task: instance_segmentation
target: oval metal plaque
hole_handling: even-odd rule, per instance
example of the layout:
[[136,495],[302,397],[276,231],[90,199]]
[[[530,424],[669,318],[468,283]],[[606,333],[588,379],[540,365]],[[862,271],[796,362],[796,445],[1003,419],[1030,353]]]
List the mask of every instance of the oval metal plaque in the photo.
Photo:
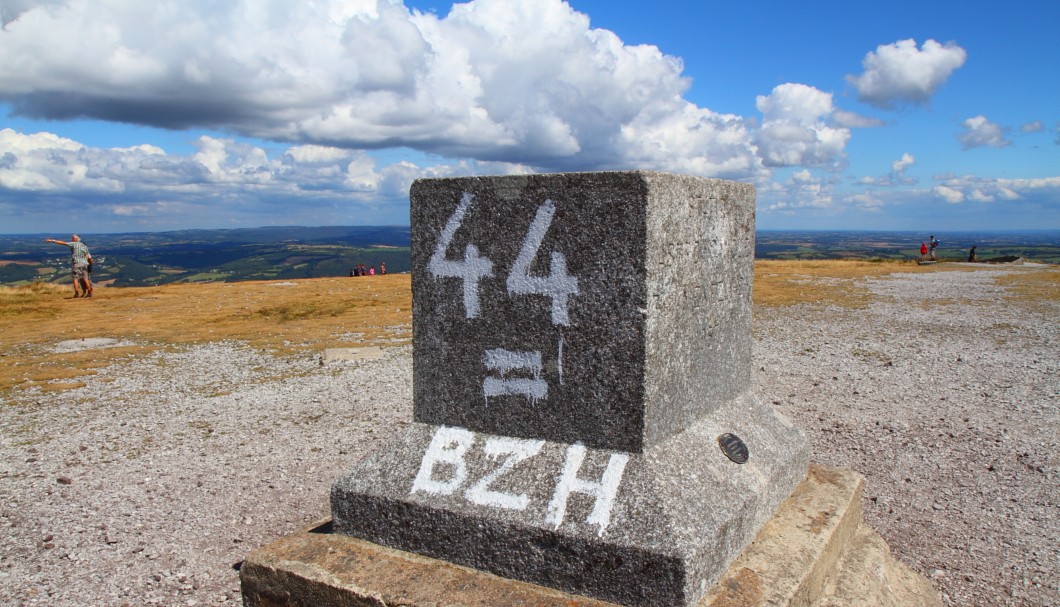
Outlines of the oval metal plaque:
[[725,433],[718,437],[718,443],[723,453],[732,461],[738,464],[743,464],[747,462],[749,457],[749,451],[746,445],[740,438],[733,434],[729,433]]

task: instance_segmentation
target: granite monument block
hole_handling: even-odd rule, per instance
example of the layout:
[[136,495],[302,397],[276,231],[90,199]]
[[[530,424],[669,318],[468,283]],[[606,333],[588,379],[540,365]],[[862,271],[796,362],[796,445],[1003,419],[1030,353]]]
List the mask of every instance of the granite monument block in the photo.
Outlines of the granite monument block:
[[754,235],[754,197],[751,185],[645,172],[521,176],[418,181],[412,190],[412,233],[415,420],[429,423],[459,426],[494,434],[570,442],[640,453],[750,387],[750,297]]
[[751,308],[754,232],[754,189],[746,184],[652,172],[639,171],[420,180],[411,191],[414,423],[334,484],[331,512],[338,532],[503,575],[626,605],[693,605],[805,475],[808,449],[800,432],[750,392]]

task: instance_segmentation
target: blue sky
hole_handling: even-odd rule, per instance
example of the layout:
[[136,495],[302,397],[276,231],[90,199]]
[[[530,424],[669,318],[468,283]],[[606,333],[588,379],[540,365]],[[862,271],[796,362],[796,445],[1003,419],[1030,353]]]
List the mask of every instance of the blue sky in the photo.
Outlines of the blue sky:
[[408,224],[408,186],[418,177],[646,168],[750,182],[757,188],[759,229],[898,229],[940,233],[952,230],[1060,228],[1060,45],[1055,42],[1060,6],[1056,1],[964,2],[739,2],[483,0],[457,5],[419,0],[263,1],[0,0],[0,233],[144,231],[289,225]]

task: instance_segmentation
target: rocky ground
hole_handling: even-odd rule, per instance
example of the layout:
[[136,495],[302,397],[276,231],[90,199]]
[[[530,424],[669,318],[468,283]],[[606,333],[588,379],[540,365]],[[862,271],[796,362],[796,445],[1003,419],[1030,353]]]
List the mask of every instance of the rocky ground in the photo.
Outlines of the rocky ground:
[[[0,409],[0,604],[18,606],[210,605],[240,602],[237,566],[250,550],[326,516],[329,485],[352,463],[376,447],[411,418],[411,350],[407,346],[388,349],[382,359],[350,362],[276,358],[238,343],[223,342],[160,353],[106,367],[83,388],[65,392],[17,391]],[[1060,604],[1060,487],[1057,474],[1060,449],[1060,305],[1009,300],[994,280],[1000,273],[1030,271],[1026,266],[959,272],[906,273],[868,281],[875,300],[867,309],[802,306],[756,310],[754,391],[796,420],[812,439],[815,462],[853,468],[865,474],[864,516],[900,558],[932,581],[946,605],[1050,606]],[[54,344],[54,348],[107,347],[106,341]]]

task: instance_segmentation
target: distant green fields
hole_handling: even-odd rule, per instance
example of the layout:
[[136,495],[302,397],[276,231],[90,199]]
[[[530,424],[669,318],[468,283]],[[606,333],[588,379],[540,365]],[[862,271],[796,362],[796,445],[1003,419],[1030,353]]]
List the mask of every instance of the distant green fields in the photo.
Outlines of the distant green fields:
[[[903,232],[820,231],[759,231],[756,236],[756,257],[760,259],[836,259],[889,260],[918,259],[921,242],[927,242],[931,234]],[[976,256],[979,262],[1001,257],[1020,257],[1026,260],[1044,263],[1060,263],[1060,231],[1030,231],[1026,232],[971,232],[935,233],[941,244],[935,255],[942,261],[966,261],[971,247],[976,246]]]
[[[203,230],[161,233],[83,235],[97,262],[93,279],[114,286],[148,286],[178,282],[265,280],[347,276],[358,263],[379,270],[384,263],[391,274],[410,270],[410,240],[409,227],[264,228],[249,230]],[[760,259],[814,260],[822,259],[897,260],[919,258],[919,245],[931,235],[906,232],[827,231],[759,231],[756,235],[756,257]],[[966,261],[970,246],[976,246],[979,261],[1009,256],[1045,263],[1060,263],[1060,231],[986,233],[958,232],[935,234],[942,242],[937,254],[941,261]],[[70,281],[68,255],[63,247],[44,243],[44,235],[0,235],[0,284],[17,285],[40,280],[61,283]]]

